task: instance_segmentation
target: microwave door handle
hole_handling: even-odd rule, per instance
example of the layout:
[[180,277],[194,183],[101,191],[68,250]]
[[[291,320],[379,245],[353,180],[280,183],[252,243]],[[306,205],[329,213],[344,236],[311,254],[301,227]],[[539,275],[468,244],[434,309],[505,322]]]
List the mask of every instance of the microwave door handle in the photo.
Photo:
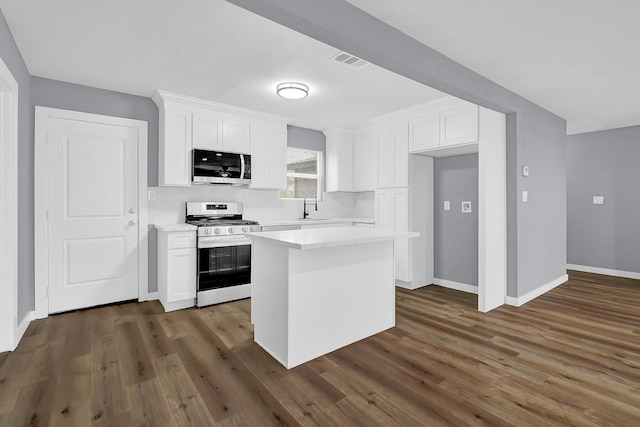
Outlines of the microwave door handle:
[[240,177],[238,178],[243,179],[244,179],[245,175],[245,159],[244,154],[240,154],[241,166]]

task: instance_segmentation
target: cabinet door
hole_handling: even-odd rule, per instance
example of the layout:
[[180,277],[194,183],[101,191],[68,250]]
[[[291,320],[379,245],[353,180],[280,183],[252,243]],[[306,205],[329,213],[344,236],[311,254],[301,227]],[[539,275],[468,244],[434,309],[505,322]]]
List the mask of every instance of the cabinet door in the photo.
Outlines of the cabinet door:
[[409,121],[409,136],[410,152],[418,152],[430,149],[438,148],[440,144],[440,115],[437,113],[432,113],[413,119]]
[[339,132],[326,132],[326,152],[325,156],[326,166],[326,174],[325,183],[327,192],[346,191],[354,191],[354,170],[353,172],[354,158],[353,139],[350,133],[337,131]]
[[223,118],[222,141],[223,150],[231,152],[250,154],[250,124],[249,120],[239,116],[225,115]]
[[394,165],[393,153],[394,154],[392,135],[392,131],[390,126],[384,126],[376,131],[377,140],[374,148],[375,152],[375,162],[377,166],[376,181],[376,188],[386,188],[393,187]]
[[440,145],[441,147],[478,142],[479,134],[479,113],[478,106],[467,102],[463,102],[453,107],[441,112],[441,132]]
[[392,187],[408,187],[408,167],[409,151],[408,147],[409,143],[408,130],[408,124],[406,122],[396,124],[391,127],[391,152],[392,164],[391,179]]
[[252,167],[251,188],[270,189],[281,189],[286,188],[287,148],[287,132],[285,124],[265,121],[256,121],[251,122],[251,145]]
[[193,138],[192,142],[193,148],[215,151],[222,150],[222,114],[212,111],[194,111],[192,123],[193,123]]
[[183,249],[174,249],[168,250],[167,265],[167,302],[175,302],[195,298],[196,296],[196,248],[185,248]]
[[393,229],[392,197],[392,191],[389,189],[379,189],[375,191],[375,227],[379,229]]
[[374,141],[375,134],[370,133],[362,135],[355,136],[353,146],[353,171],[354,175],[353,182],[354,191],[373,191],[375,186],[374,183]]
[[190,186],[191,180],[192,116],[189,110],[171,107],[165,110],[164,121],[164,131],[160,145],[159,168],[159,185],[164,186]]
[[[392,209],[393,222],[395,231],[409,231],[408,204],[408,188],[399,188],[392,191],[393,204]],[[409,239],[399,239],[394,241],[395,257],[395,271],[396,279],[404,281],[410,281],[409,272]]]

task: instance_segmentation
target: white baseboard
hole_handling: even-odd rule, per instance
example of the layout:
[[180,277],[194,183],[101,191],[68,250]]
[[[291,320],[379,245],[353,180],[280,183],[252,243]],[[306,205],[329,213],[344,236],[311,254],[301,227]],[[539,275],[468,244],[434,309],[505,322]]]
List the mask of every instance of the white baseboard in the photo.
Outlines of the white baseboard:
[[141,298],[139,298],[139,302],[152,301],[157,300],[159,299],[159,295],[157,291],[155,292],[147,293],[146,295]]
[[434,278],[434,284],[447,288],[461,291],[474,294],[478,294],[478,287],[471,285],[462,283],[438,278]]
[[554,280],[522,296],[518,297],[506,297],[506,304],[514,306],[519,307],[551,290],[560,285],[564,283],[568,280],[568,275],[565,274]]
[[35,311],[31,311],[27,313],[21,322],[18,326],[15,332],[14,339],[14,346],[12,350],[15,350],[31,322],[31,321],[35,319]]
[[579,265],[571,264],[567,264],[567,269],[572,270],[591,273],[620,277],[627,278],[636,279],[640,279],[640,273],[634,272],[624,271],[609,269],[594,267]]
[[430,283],[421,284],[417,284],[413,282],[408,282],[397,279],[395,281],[395,286],[406,289],[411,290],[413,290],[421,288],[430,285]]

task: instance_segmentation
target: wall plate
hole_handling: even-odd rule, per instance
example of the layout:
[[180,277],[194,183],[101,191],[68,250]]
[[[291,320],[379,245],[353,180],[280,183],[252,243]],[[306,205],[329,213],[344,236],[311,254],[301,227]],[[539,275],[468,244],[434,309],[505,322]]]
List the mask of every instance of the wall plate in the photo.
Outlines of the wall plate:
[[461,207],[462,213],[471,213],[472,211],[471,201],[464,201],[462,202],[461,203]]

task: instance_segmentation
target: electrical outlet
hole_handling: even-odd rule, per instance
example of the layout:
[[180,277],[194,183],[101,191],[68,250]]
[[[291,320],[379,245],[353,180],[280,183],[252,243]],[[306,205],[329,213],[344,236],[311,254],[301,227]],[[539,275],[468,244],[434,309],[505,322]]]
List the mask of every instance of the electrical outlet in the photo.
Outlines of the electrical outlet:
[[471,201],[464,201],[462,202],[461,203],[461,207],[462,213],[470,213],[472,212]]
[[155,191],[153,190],[148,190],[148,200],[155,200]]
[[449,211],[450,209],[450,201],[444,201],[444,209],[445,211]]
[[604,196],[593,196],[593,204],[596,205],[604,205]]
[[527,202],[528,200],[528,191],[524,190],[523,192],[522,190],[522,202]]

